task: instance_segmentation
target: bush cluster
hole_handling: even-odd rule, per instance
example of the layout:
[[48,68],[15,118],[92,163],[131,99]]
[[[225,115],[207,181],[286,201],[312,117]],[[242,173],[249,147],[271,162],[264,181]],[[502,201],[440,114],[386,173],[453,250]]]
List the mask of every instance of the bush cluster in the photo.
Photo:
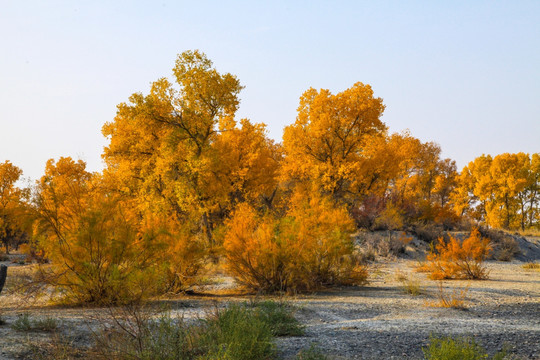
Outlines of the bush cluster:
[[333,285],[355,285],[365,284],[367,277],[366,268],[361,264],[351,236],[354,226],[345,209],[334,207],[328,199],[314,196],[310,199],[300,198],[294,199],[286,216],[278,219],[271,214],[259,215],[254,209],[246,205],[239,206],[228,223],[224,243],[225,254],[228,260],[227,267],[239,282],[254,290],[266,292],[283,291],[310,291]]

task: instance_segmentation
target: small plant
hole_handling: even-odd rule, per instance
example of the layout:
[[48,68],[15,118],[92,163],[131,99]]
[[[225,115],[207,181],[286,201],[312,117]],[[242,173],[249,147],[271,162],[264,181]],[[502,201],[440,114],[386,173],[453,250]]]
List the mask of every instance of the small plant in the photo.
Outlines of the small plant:
[[413,296],[417,296],[421,294],[422,293],[422,289],[420,285],[419,281],[413,280],[407,280],[402,283],[402,290],[407,294],[409,294]]
[[27,313],[18,316],[14,323],[13,322],[12,327],[14,330],[27,332],[32,330],[32,323],[30,317]]
[[34,320],[32,324],[32,328],[39,331],[43,331],[48,332],[55,331],[59,326],[58,321],[55,319],[50,317],[46,317],[46,318]]
[[297,355],[296,358],[298,360],[327,360],[328,358],[317,345],[312,343],[309,348],[301,350]]
[[[477,343],[471,338],[458,338],[454,340],[450,337],[440,338],[430,337],[430,345],[426,348],[422,348],[424,355],[424,359],[429,360],[478,360],[489,359],[489,356],[484,348]],[[502,360],[506,355],[504,350],[494,355],[491,359],[496,360]]]
[[535,270],[540,271],[540,263],[533,262],[529,262],[522,265],[522,268],[526,270]]
[[451,293],[447,293],[444,289],[441,280],[438,284],[438,290],[437,295],[438,301],[432,302],[426,302],[426,306],[435,307],[439,307],[459,309],[463,310],[466,309],[465,303],[465,299],[469,289],[468,285],[465,289],[460,290],[456,290]]
[[491,251],[490,239],[480,237],[479,229],[475,229],[471,232],[470,236],[462,241],[450,235],[448,243],[441,236],[431,250],[427,257],[427,262],[422,265],[417,271],[429,272],[431,278],[435,280],[450,279],[475,279],[479,280],[488,278],[488,272],[483,263],[488,257]]
[[396,274],[396,280],[400,282],[401,284],[401,288],[404,293],[409,294],[415,296],[419,295],[423,292],[421,287],[420,282],[414,279],[410,279],[407,274],[405,274],[398,270]]

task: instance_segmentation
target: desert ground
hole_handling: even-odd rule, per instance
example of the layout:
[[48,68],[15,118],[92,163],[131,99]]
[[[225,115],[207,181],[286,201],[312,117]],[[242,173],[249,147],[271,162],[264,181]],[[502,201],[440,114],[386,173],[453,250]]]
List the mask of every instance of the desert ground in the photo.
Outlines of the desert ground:
[[[306,295],[262,296],[247,293],[237,286],[231,278],[219,274],[189,295],[157,300],[172,312],[186,319],[198,319],[215,306],[224,307],[229,303],[251,301],[255,298],[274,299],[292,303],[297,319],[305,326],[305,334],[301,336],[276,338],[277,356],[281,359],[292,359],[302,350],[314,344],[331,359],[422,359],[422,350],[429,342],[430,336],[468,336],[473,338],[492,354],[505,348],[513,359],[540,359],[540,271],[522,267],[528,262],[540,260],[540,238],[530,238],[521,244],[523,254],[510,262],[490,261],[486,264],[490,272],[489,279],[480,281],[450,280],[440,282],[428,279],[426,274],[414,271],[419,261],[414,259],[417,249],[409,248],[404,257],[382,259],[371,265],[370,283],[362,287],[338,288]],[[0,311],[5,323],[0,326],[0,360],[38,358],[58,341],[82,349],[92,346],[94,334],[104,325],[103,320],[111,310],[103,308],[68,307],[50,303],[47,299],[22,299],[20,295],[10,292],[10,281],[27,266],[7,261],[10,266],[7,285],[0,297]],[[17,331],[11,326],[24,312],[35,318],[55,318],[59,325],[55,331]],[[460,306],[447,308],[438,306],[441,296],[458,300]]]

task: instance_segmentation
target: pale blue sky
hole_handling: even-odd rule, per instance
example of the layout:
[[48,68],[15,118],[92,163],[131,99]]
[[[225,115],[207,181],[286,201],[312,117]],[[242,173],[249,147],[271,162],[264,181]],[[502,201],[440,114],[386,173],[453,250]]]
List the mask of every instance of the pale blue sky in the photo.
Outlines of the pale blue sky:
[[382,97],[387,107],[383,119],[393,132],[408,129],[419,139],[440,143],[444,156],[457,160],[459,168],[483,153],[540,152],[540,1],[138,1],[48,1],[0,0],[0,161],[8,159],[23,169],[25,176],[35,179],[42,175],[46,159],[69,156],[86,160],[90,170],[101,170],[100,154],[106,142],[100,131],[103,124],[113,119],[117,104],[126,100],[132,92],[147,92],[151,82],[163,76],[170,76],[177,54],[189,49],[199,49],[207,54],[219,71],[236,74],[244,86],[239,116],[266,123],[271,137],[280,140],[283,127],[295,121],[299,95],[310,87],[342,91],[358,81],[371,84],[377,96]]

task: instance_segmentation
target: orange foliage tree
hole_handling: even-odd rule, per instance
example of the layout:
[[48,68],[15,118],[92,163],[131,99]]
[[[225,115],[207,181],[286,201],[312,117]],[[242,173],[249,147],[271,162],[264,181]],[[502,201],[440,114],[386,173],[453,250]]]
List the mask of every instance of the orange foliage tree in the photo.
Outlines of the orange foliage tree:
[[529,155],[524,153],[511,154],[505,153],[493,157],[484,154],[468,164],[463,170],[457,181],[457,187],[451,196],[455,211],[461,215],[466,215],[479,222],[483,222],[492,227],[508,229],[520,229],[524,230],[528,227],[540,226],[540,222],[538,218],[540,199],[539,193],[540,185],[540,154]]
[[136,200],[141,211],[158,212],[168,219],[173,219],[175,226],[190,227],[186,234],[193,234],[195,239],[205,238],[209,247],[216,246],[213,232],[230,212],[236,203],[242,201],[271,203],[277,185],[275,176],[280,158],[279,147],[267,138],[264,125],[242,120],[239,128],[234,118],[239,102],[238,95],[242,87],[236,77],[228,73],[222,74],[212,67],[212,63],[202,52],[188,51],[179,55],[173,70],[176,85],[163,78],[154,82],[148,95],[135,94],[130,97],[130,103],[120,103],[115,120],[103,126],[103,134],[111,140],[103,155],[108,165],[107,169],[117,180],[119,189]]
[[372,184],[364,181],[364,173],[371,171],[363,167],[364,149],[370,137],[383,135],[387,128],[380,118],[384,110],[382,98],[374,97],[372,87],[357,82],[350,88],[335,95],[326,90],[309,89],[301,96],[297,119],[294,124],[284,128],[283,143],[285,157],[282,172],[284,181],[294,181],[313,183],[317,189],[339,201],[351,202],[351,196],[364,195],[370,188]]

